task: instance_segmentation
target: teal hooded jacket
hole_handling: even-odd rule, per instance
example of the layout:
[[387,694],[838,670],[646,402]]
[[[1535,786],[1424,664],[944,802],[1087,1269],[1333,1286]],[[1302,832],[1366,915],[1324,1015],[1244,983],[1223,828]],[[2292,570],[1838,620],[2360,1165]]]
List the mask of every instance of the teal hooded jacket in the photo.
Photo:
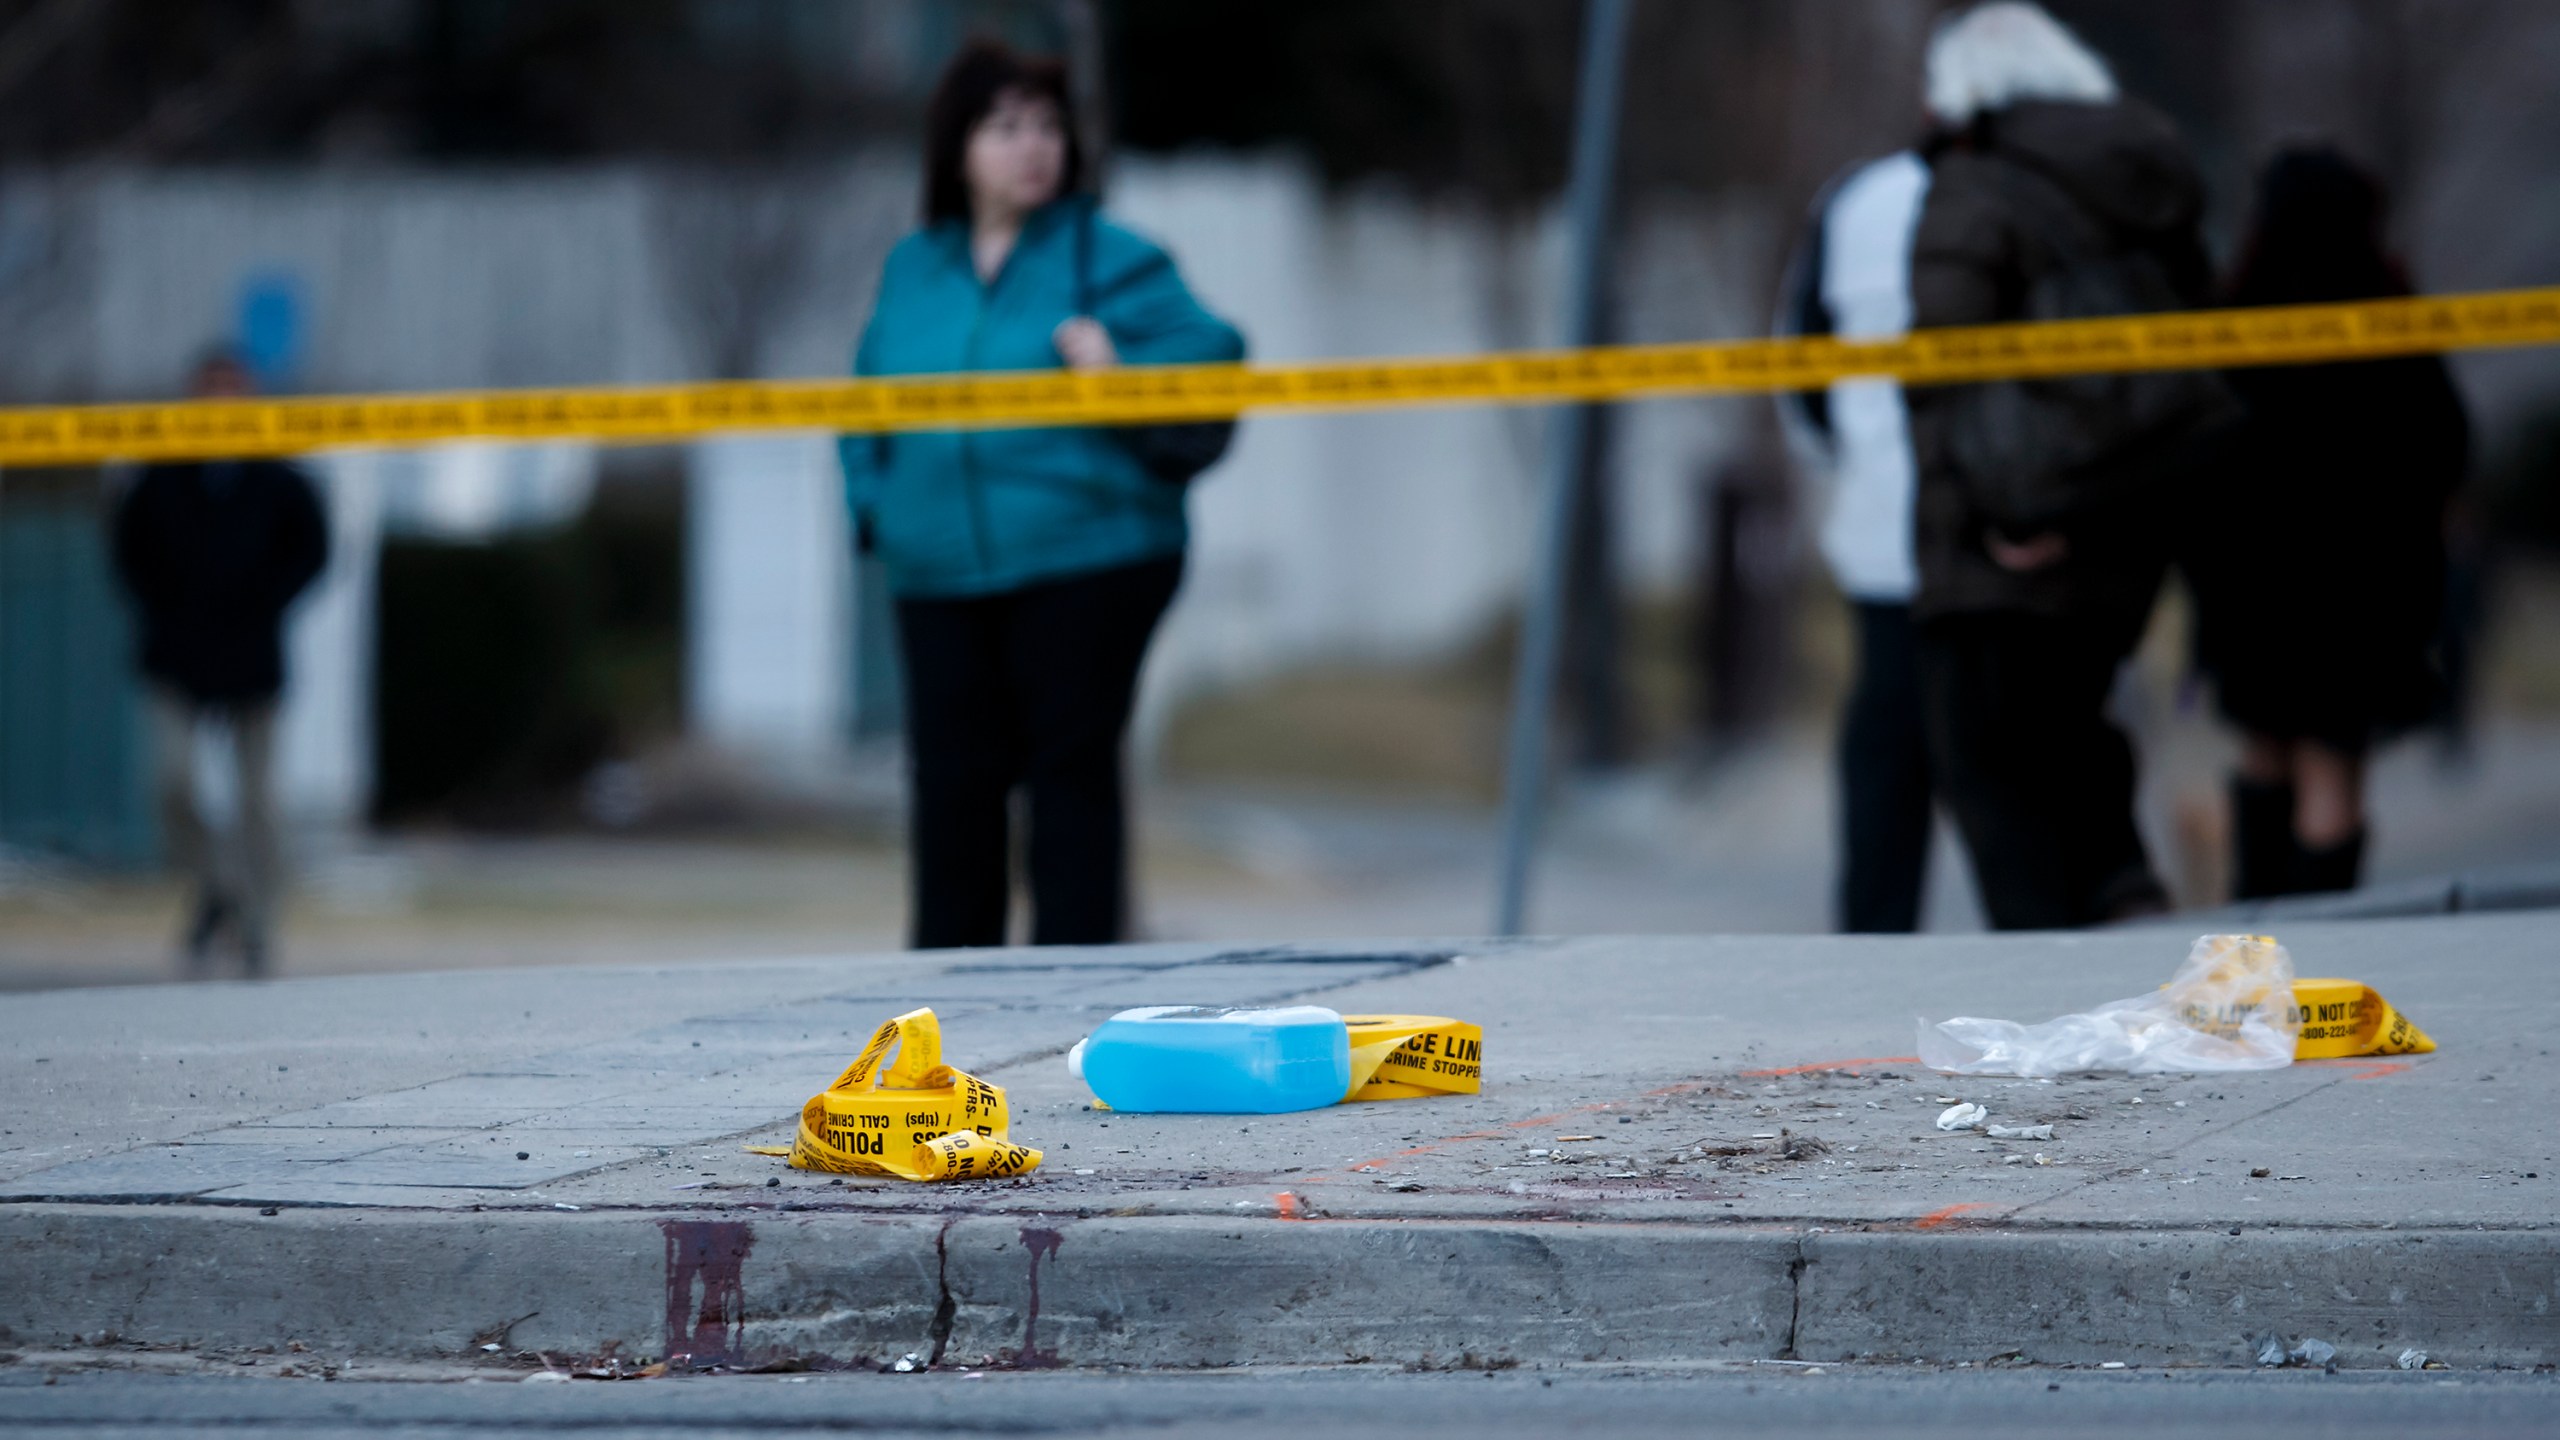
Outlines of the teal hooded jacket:
[[[1188,540],[1183,486],[1158,479],[1108,429],[1050,427],[846,436],[839,442],[855,524],[884,563],[892,592],[918,598],[985,595],[1180,553]],[[1198,304],[1162,248],[1098,215],[1090,198],[1070,195],[1034,211],[998,275],[983,283],[975,272],[966,222],[940,222],[906,236],[887,257],[872,314],[854,354],[853,373],[865,376],[1059,369],[1052,333],[1062,321],[1088,310],[1106,329],[1125,364],[1233,362],[1245,354],[1241,334]]]

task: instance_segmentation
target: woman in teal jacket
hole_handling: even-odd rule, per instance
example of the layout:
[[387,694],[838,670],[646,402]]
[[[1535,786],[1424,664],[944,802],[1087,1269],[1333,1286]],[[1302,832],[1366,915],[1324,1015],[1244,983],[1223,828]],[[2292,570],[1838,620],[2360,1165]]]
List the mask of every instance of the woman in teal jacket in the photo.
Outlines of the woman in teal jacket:
[[[860,539],[883,561],[898,608],[911,772],[912,942],[919,948],[1004,944],[1010,899],[1010,796],[1025,791],[1034,944],[1106,943],[1123,938],[1127,885],[1121,756],[1137,678],[1150,637],[1179,584],[1187,538],[1184,486],[1151,473],[1123,431],[1055,427],[846,437],[842,444],[848,498]],[[891,251],[853,366],[862,376],[1240,360],[1242,337],[1198,304],[1161,248],[1103,218],[1077,186],[1081,166],[1063,68],[984,41],[967,47],[944,74],[928,115],[925,224]]]

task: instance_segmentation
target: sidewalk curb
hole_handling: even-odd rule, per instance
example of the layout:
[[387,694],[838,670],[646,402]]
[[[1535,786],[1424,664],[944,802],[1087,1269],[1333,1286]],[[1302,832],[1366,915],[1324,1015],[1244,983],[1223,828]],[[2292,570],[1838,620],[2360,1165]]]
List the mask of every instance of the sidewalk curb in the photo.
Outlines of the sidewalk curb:
[[1180,1367],[1363,1362],[1438,1367],[1717,1360],[1882,1358],[2215,1366],[2248,1364],[2255,1336],[2322,1337],[2349,1368],[2387,1367],[2409,1346],[2458,1368],[2560,1363],[2560,1230],[2185,1230],[1916,1226],[1838,1232],[1806,1226],[1165,1217],[1039,1218],[828,1212],[259,1211],[230,1207],[25,1205],[0,1208],[0,1346],[133,1344],[219,1350],[302,1344],[319,1353],[386,1359],[473,1359],[481,1345],[570,1356],[690,1354],[697,1363],[882,1363],[909,1354],[956,1364]]

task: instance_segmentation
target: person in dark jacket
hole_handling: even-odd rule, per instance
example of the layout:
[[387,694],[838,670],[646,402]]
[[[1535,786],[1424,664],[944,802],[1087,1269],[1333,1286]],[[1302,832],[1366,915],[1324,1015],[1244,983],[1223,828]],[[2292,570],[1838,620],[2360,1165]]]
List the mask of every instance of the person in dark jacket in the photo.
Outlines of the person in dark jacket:
[[[167,844],[195,892],[182,946],[191,972],[208,968],[216,942],[229,938],[252,976],[268,968],[280,868],[270,776],[277,702],[285,683],[282,629],[288,607],[326,566],[327,523],[315,489],[294,467],[272,460],[163,463],[145,468],[114,512],[112,541],[116,568],[137,609],[140,669],[150,686],[159,805]],[[237,778],[236,824],[227,834],[212,831],[197,805],[194,764],[197,730],[207,724],[229,741]],[[219,351],[198,364],[191,391],[204,399],[250,394],[250,372],[235,355]]]
[[[1011,901],[1009,800],[1025,792],[1034,944],[1108,943],[1124,937],[1127,881],[1122,751],[1144,653],[1180,582],[1187,539],[1184,484],[1149,463],[1142,434],[1105,428],[1027,428],[846,437],[841,449],[857,534],[880,556],[897,602],[911,772],[912,942],[919,948],[1002,945]],[[930,104],[924,225],[891,251],[853,366],[862,375],[1103,368],[1120,364],[1237,361],[1243,339],[1195,300],[1162,248],[1103,217],[1078,187],[1079,155],[1063,67],[978,41],[954,59]]]
[[[2212,377],[2172,373],[1918,388],[1909,397],[1919,481],[1915,515],[1922,703],[1935,774],[1968,847],[1985,911],[1998,928],[2074,927],[2159,910],[2167,903],[2133,819],[2135,755],[2104,712],[2120,664],[2141,634],[2166,566],[2170,488],[2231,402]],[[2190,308],[2209,299],[2211,275],[2198,228],[2203,186],[2170,124],[2119,94],[2106,65],[2039,7],[2002,0],[1947,17],[1928,52],[1929,109],[1958,138],[1939,157],[1912,247],[1914,326],[1944,326]]]
[[[2235,899],[2354,888],[2367,836],[2362,801],[2364,759],[2374,742],[2426,720],[2438,705],[2440,681],[2431,652],[2445,590],[2447,510],[2468,463],[2466,414],[2441,357],[2419,356],[2356,363],[2238,370],[2228,377],[2246,410],[2183,563],[2196,597],[2197,664],[2213,679],[2220,711],[2245,733],[2233,785]],[[2235,306],[2302,304],[2408,295],[2411,286],[2383,243],[2384,193],[2370,174],[2332,150],[2305,147],[2279,154],[2261,176],[2254,223],[2227,296]]]

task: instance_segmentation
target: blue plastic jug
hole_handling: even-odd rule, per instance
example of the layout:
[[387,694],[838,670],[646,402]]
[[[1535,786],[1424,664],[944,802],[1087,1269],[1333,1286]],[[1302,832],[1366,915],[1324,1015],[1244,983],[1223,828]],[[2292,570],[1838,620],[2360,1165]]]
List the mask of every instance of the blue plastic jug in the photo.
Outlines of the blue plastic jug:
[[1114,1110],[1138,1113],[1276,1113],[1318,1108],[1342,1101],[1351,1081],[1348,1030],[1340,1013],[1323,1007],[1305,1005],[1276,1008],[1145,1007],[1113,1015],[1070,1055],[1070,1064],[1097,1096]]

